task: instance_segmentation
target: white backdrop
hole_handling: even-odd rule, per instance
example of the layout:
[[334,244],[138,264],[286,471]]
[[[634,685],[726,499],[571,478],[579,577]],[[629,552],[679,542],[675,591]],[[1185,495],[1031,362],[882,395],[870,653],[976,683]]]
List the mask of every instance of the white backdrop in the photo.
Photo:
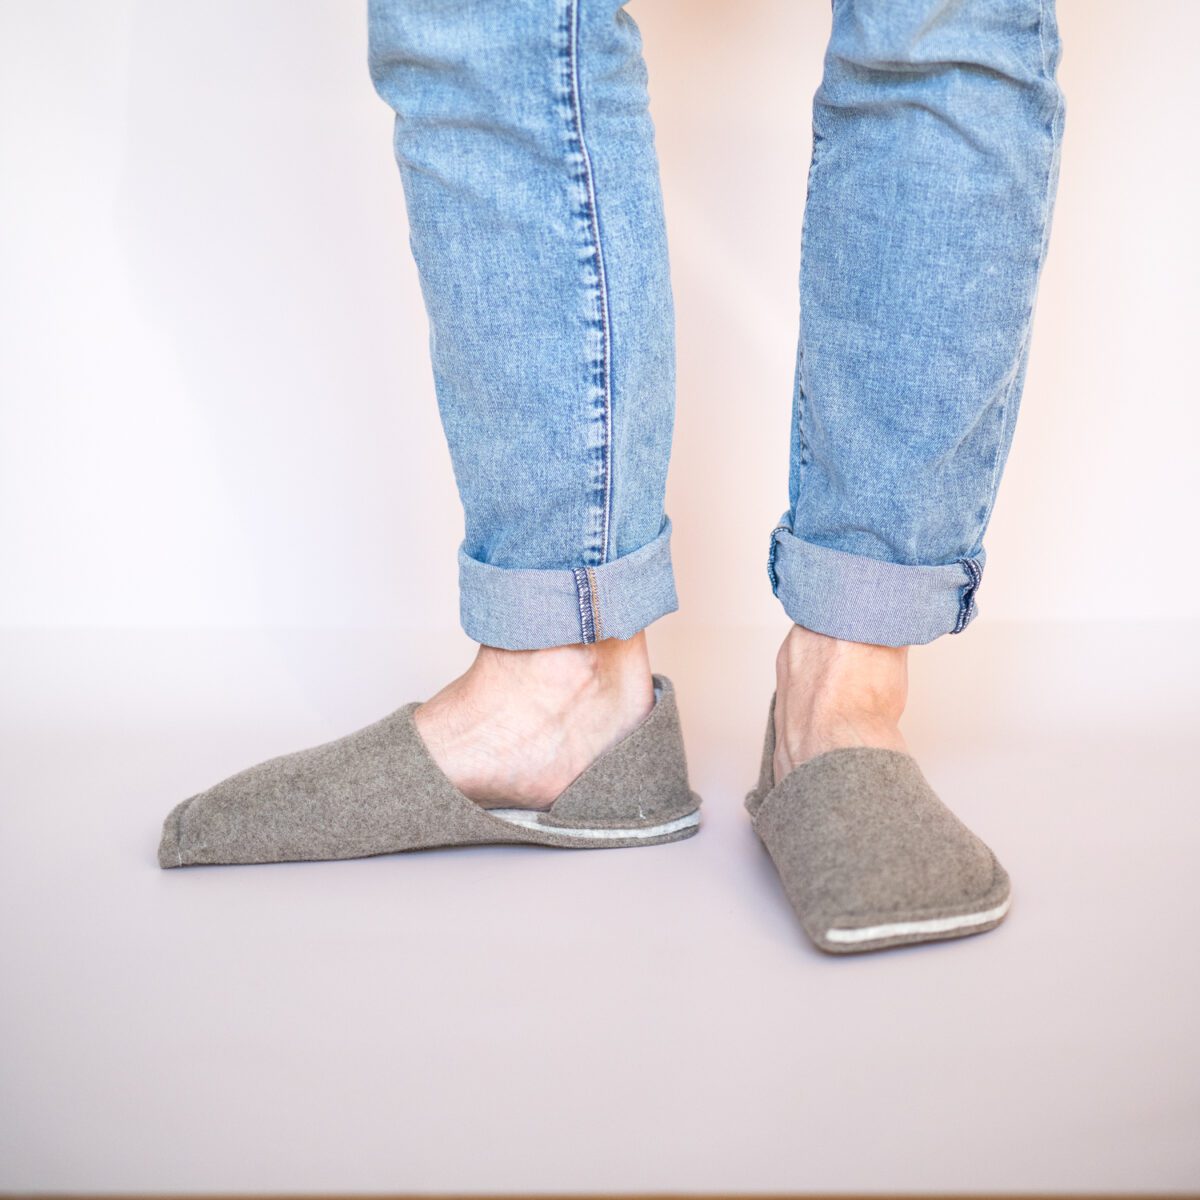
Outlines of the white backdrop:
[[[5,0],[0,7],[0,393],[3,399],[0,623],[10,625],[457,627],[455,556],[462,521],[434,403],[425,319],[390,142],[390,116],[367,79],[364,5],[270,0],[109,0],[107,4]],[[995,619],[1196,618],[1200,613],[1193,534],[1200,432],[1193,350],[1198,306],[1194,49],[1200,42],[1200,4],[1162,0],[1149,22],[1114,0],[1060,0],[1067,121],[1062,180],[1021,419],[989,538],[982,615]],[[811,112],[829,18],[824,1],[634,0],[629,9],[644,31],[663,171],[678,317],[679,406],[669,496],[682,607],[676,627],[781,624],[763,565],[769,529],[786,502],[787,431],[797,315],[796,276]]]

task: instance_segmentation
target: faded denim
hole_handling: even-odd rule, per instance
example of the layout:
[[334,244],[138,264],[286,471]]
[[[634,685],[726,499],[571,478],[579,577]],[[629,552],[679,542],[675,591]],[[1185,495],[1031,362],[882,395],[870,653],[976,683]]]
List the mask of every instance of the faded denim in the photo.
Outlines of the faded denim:
[[[664,493],[673,432],[675,377],[674,311],[657,159],[640,33],[621,0],[370,0],[370,72],[378,92],[396,113],[394,144],[424,301],[435,387],[466,521],[459,557],[462,626],[475,641],[516,650],[629,636],[677,607]],[[1057,182],[1065,103],[1056,79],[1060,45],[1053,0],[833,0],[831,34],[813,110],[813,141],[799,278],[801,314],[794,387],[788,507],[769,533],[768,582],[792,621],[832,636],[891,645],[924,643],[971,622],[986,556],[983,543],[1017,415]]]

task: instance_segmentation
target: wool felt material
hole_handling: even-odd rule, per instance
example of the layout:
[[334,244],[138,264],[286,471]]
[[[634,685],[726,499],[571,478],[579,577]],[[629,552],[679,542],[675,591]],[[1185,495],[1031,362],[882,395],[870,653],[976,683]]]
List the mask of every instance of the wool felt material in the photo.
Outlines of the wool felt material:
[[744,799],[754,827],[774,863],[789,900],[809,938],[823,951],[842,954],[974,934],[996,927],[1009,909],[1010,880],[990,849],[942,803],[910,754],[889,749],[865,747],[836,749],[818,755],[794,768],[777,786],[773,781],[775,695],[771,699],[758,784]]
[[420,702],[414,700],[373,724],[338,739],[255,765],[176,805],[164,822],[158,857],[163,868],[205,864],[237,864],[354,858],[430,847],[496,843],[523,843],[572,848],[599,848],[657,844],[688,837],[698,831],[700,798],[689,788],[683,742],[673,686],[666,676],[654,675],[655,703],[644,721],[596,759],[559,796],[547,811],[484,808],[461,793],[433,760],[412,718]]

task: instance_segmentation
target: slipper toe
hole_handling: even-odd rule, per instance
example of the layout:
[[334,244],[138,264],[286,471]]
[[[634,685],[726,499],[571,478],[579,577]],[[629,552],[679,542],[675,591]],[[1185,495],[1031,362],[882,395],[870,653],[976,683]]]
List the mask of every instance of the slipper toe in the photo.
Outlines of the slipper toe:
[[1010,907],[1010,879],[989,847],[940,800],[911,754],[891,749],[859,746],[832,750],[804,762],[773,787],[769,771],[774,726],[770,720],[759,787],[746,796],[754,827],[772,859],[789,900],[809,938],[824,952],[843,954],[980,933],[999,925]]

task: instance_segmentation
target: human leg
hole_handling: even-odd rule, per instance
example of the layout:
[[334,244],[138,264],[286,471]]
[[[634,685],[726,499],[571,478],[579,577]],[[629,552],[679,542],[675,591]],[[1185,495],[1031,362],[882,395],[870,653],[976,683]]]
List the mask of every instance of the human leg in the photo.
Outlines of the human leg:
[[836,0],[824,75],[813,102],[814,147],[805,212],[800,280],[801,324],[795,379],[788,510],[772,533],[768,569],[773,590],[795,623],[838,639],[892,646],[919,644],[962,629],[973,619],[984,562],[983,540],[1010,445],[1026,370],[1038,280],[1046,250],[1057,180],[1064,105],[1055,76],[1060,50],[1053,0],[1008,0],[984,6],[935,0]]
[[[177,807],[168,822],[160,855],[163,865],[373,853],[430,836],[423,810],[400,811],[405,787],[443,806],[467,802],[486,810],[541,810],[597,845],[684,837],[695,825],[671,689],[651,675],[643,629],[677,606],[663,501],[674,405],[673,314],[660,189],[639,31],[618,0],[532,0],[485,6],[461,0],[371,0],[369,69],[378,92],[396,112],[395,145],[425,308],[436,393],[465,515],[465,537],[458,551],[462,625],[480,647],[469,670],[427,701],[337,742],[254,768]],[[353,799],[378,793],[372,825]],[[603,832],[580,832],[590,814]]]
[[674,407],[673,312],[657,161],[638,28],[617,0],[531,0],[492,6],[449,0],[371,0],[370,67],[377,91],[396,112],[394,147],[405,193],[412,247],[427,309],[435,387],[465,515],[465,537],[459,551],[462,623],[479,644],[522,650],[630,636],[676,606],[663,501]]
[[677,606],[663,499],[674,406],[673,310],[658,170],[639,29],[616,0],[532,0],[488,9],[454,0],[373,0],[370,9],[370,68],[376,88],[396,113],[395,149],[428,319],[434,382],[465,516],[466,535],[458,551],[461,621],[481,649],[472,667],[419,710],[418,723],[439,761],[472,797],[546,805],[561,783],[644,716],[651,702],[650,672],[642,628]]
[[[1007,0],[987,7],[928,0],[836,0],[823,80],[814,100],[814,145],[805,215],[801,272],[801,326],[795,381],[788,509],[772,532],[768,563],[771,586],[794,623],[777,655],[770,767],[746,803],[757,814],[771,786],[806,795],[810,810],[841,803],[879,836],[885,827],[834,781],[837,762],[861,785],[874,770],[881,790],[896,787],[918,818],[945,834],[922,845],[923,870],[956,880],[962,895],[927,896],[930,927],[883,937],[824,949],[858,949],[980,930],[1000,920],[999,867],[980,842],[941,808],[908,755],[898,723],[907,697],[907,647],[963,630],[974,617],[985,557],[983,539],[1009,448],[1027,365],[1031,324],[1056,191],[1064,106],[1055,76],[1060,50],[1053,0]],[[867,843],[804,841],[778,817],[784,805],[760,829],[794,871],[811,878],[813,857],[827,852],[842,878],[862,880],[884,860]],[[918,911],[921,892],[897,885],[895,907]],[[835,905],[815,921],[840,920]],[[969,893],[985,906],[970,913]]]

